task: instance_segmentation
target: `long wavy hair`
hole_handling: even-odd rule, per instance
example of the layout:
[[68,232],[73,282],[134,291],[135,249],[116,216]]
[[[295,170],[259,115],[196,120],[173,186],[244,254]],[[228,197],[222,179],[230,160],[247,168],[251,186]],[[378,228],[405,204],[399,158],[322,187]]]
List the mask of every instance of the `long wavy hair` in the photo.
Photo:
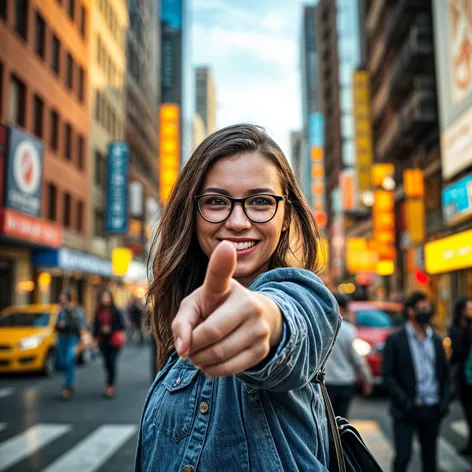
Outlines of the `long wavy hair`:
[[150,261],[151,284],[147,297],[151,328],[157,344],[158,368],[163,367],[174,349],[174,345],[171,324],[178,311],[181,301],[203,283],[208,263],[208,259],[199,246],[196,233],[196,209],[195,198],[198,194],[210,168],[220,159],[245,153],[258,152],[270,160],[279,173],[283,194],[287,195],[285,210],[289,212],[290,228],[282,233],[277,247],[270,260],[269,269],[285,267],[300,267],[314,272],[318,271],[318,250],[320,234],[308,204],[304,197],[293,172],[282,150],[263,128],[250,124],[237,124],[219,130],[205,139],[193,153],[181,171],[169,197],[154,237],[153,248],[154,259]]

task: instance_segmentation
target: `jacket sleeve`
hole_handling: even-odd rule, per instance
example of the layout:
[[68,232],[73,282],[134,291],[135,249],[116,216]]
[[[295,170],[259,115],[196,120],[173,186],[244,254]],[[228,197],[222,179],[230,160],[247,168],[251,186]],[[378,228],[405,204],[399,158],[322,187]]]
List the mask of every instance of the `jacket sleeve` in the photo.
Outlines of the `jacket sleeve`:
[[441,398],[441,406],[442,414],[445,415],[448,409],[449,404],[451,400],[451,373],[449,363],[440,338],[439,337],[437,341],[439,350],[441,357],[441,366],[442,372],[441,379],[442,377],[441,386],[442,395]]
[[119,331],[124,330],[125,328],[124,314],[123,313],[120,309],[117,309],[115,314],[116,316],[116,330]]
[[255,388],[281,392],[302,388],[310,382],[316,373],[322,369],[331,350],[342,319],[335,299],[318,277],[308,271],[297,269],[277,269],[261,276],[259,282],[251,289],[271,298],[278,306],[283,318],[283,335],[278,347],[270,353],[266,361],[237,375],[243,382]]
[[466,338],[462,329],[457,326],[452,326],[449,332],[450,340],[451,338],[452,356],[450,361],[452,365],[453,364],[459,363],[467,358],[468,352]]
[[99,336],[99,325],[98,314],[99,313],[95,312],[94,316],[92,334],[94,338],[95,336],[95,338]]
[[55,327],[55,331],[59,332],[59,334],[62,330],[63,332],[63,328],[58,326],[61,321],[64,321],[64,315],[62,311],[60,311],[56,319],[54,329]]
[[397,381],[395,374],[395,335],[392,335],[387,338],[383,354],[383,363],[382,367],[383,373],[383,383],[390,397],[395,405],[402,410],[406,411],[414,406],[414,401],[410,399],[406,393]]

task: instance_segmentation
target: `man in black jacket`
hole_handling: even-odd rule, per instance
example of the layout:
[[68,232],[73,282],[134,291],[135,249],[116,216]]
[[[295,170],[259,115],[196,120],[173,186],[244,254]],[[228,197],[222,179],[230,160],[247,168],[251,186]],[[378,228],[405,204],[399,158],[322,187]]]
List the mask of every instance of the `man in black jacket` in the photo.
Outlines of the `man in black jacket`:
[[434,333],[430,325],[433,312],[431,303],[423,292],[414,292],[405,303],[405,316],[407,320],[405,327],[389,336],[384,349],[383,369],[384,385],[392,401],[391,412],[393,419],[396,454],[393,468],[394,472],[405,472],[411,456],[413,435],[416,431],[421,445],[423,472],[436,472],[437,443],[441,421],[447,412],[450,394],[450,378],[448,362],[442,344],[441,338]]

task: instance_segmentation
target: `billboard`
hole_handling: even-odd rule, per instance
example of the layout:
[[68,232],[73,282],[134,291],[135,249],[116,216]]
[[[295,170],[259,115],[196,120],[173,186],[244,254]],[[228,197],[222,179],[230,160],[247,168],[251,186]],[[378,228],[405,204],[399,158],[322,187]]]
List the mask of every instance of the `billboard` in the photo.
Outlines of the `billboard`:
[[121,142],[114,142],[109,145],[108,152],[108,180],[107,195],[106,218],[106,232],[114,234],[119,234],[126,233],[128,228],[128,149],[127,145]]
[[444,179],[450,179],[472,164],[472,14],[472,1],[442,0],[433,0],[435,26],[436,64],[439,94],[441,139],[442,170]]
[[30,136],[20,129],[14,126],[10,126],[9,130],[7,164],[7,171],[5,189],[5,206],[12,209],[31,216],[39,217],[41,212],[41,201],[43,158],[43,144],[38,140]]
[[453,225],[472,216],[472,173],[464,178],[444,188],[442,192],[442,198],[444,218],[448,225]]

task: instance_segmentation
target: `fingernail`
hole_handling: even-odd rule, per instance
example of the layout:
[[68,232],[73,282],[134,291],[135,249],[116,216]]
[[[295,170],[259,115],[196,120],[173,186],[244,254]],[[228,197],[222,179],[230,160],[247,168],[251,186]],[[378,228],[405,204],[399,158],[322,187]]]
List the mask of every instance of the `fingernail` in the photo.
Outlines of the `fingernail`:
[[182,355],[181,352],[183,344],[182,340],[179,338],[177,338],[175,344],[175,345],[177,352],[180,356]]

